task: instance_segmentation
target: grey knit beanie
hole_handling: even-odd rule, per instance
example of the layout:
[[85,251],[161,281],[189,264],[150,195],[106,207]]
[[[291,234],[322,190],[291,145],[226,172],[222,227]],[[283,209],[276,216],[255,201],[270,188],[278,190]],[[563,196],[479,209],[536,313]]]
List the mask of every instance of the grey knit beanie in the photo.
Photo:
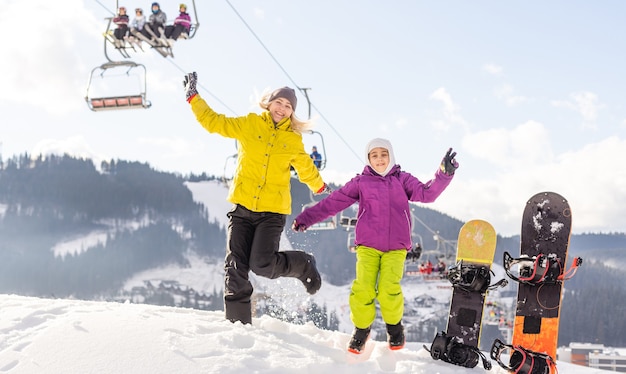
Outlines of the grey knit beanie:
[[285,87],[280,88],[273,91],[268,101],[269,102],[273,101],[278,98],[283,98],[288,100],[291,104],[293,111],[297,110],[296,109],[297,103],[297,99],[296,95],[295,90],[289,87],[285,86]]

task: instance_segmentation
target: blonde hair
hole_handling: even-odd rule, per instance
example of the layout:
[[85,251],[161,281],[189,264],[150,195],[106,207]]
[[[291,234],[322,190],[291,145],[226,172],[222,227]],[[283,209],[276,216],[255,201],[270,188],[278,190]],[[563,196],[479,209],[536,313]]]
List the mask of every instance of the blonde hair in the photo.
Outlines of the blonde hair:
[[[294,110],[290,117],[292,130],[297,133],[301,134],[310,131],[313,125],[312,121],[308,120],[302,120],[297,117]],[[263,94],[259,102],[260,107],[265,110],[269,110],[270,103],[269,99],[271,95],[271,92],[266,92],[268,93]]]

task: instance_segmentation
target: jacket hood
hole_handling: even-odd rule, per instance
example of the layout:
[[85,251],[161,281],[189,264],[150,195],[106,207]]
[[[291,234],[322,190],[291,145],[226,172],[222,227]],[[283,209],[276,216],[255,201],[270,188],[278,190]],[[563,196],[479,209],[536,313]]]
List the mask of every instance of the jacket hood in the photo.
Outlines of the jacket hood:
[[366,164],[370,166],[375,173],[375,170],[369,161],[369,154],[373,148],[384,148],[388,150],[389,156],[390,161],[386,169],[381,173],[377,173],[383,176],[386,176],[396,164],[394,155],[393,148],[389,140],[381,138],[375,138],[370,141],[367,145],[365,151],[365,156]]

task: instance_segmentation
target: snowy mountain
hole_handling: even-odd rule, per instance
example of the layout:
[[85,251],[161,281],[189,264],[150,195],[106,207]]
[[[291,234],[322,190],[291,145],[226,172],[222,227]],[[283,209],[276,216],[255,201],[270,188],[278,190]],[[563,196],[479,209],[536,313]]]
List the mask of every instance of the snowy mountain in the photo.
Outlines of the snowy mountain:
[[[345,333],[318,329],[311,323],[300,325],[291,324],[266,316],[253,319],[252,325],[233,324],[223,319],[222,313],[189,309],[138,304],[36,298],[11,295],[0,295],[0,372],[14,374],[148,373],[152,374],[237,373],[315,373],[332,372],[345,374],[390,373],[454,374],[467,373],[484,373],[503,374],[507,372],[496,364],[491,371],[485,371],[480,365],[472,370],[433,360],[420,343],[408,343],[404,350],[390,351],[385,342],[369,341],[363,354],[358,356],[345,351],[350,336]],[[598,374],[607,372],[558,361],[559,372],[569,374]]]
[[[337,331],[344,333],[350,333],[353,327],[349,317],[348,297],[349,291],[349,283],[337,287],[326,280],[317,294],[311,297],[306,294],[300,282],[289,278],[274,280],[257,277],[251,274],[255,287],[255,295],[259,295],[266,301],[281,306],[286,311],[298,311],[309,310],[312,302],[325,308],[330,313],[335,311],[338,322]],[[430,341],[437,331],[445,328],[451,290],[448,281],[425,281],[420,277],[406,276],[402,282],[406,300],[404,321],[407,328],[408,341]],[[148,271],[136,275],[124,286],[127,290],[140,284],[144,279],[153,279],[155,284],[159,280],[180,279],[182,283],[198,289],[207,289],[208,285],[222,285],[222,258],[215,259],[211,264],[197,257],[189,261],[190,267],[182,268],[171,266]],[[481,349],[487,350],[495,338],[510,342],[510,330],[500,327],[498,318],[502,316],[511,319],[516,288],[512,281],[506,289],[494,291],[489,293],[481,342]],[[221,220],[221,225],[226,225],[226,213],[230,208],[230,204],[224,202],[228,191],[224,185],[216,181],[185,183],[192,192],[194,200],[207,206],[211,220]],[[384,340],[384,328],[379,317],[374,326],[373,339],[379,341]],[[495,281],[505,277],[504,271],[497,260],[494,264]],[[288,239],[283,236],[281,241],[282,249],[292,249]],[[561,323],[566,328],[571,325],[569,317]],[[566,316],[572,313],[571,308],[563,312]],[[281,314],[281,319],[290,320]],[[297,323],[304,322],[293,320]]]
[[[148,165],[118,161],[103,166],[98,172],[89,161],[64,158],[32,161],[29,157],[0,172],[0,259],[0,293],[43,297],[117,301],[186,307],[207,310],[222,310],[223,260],[227,222],[226,213],[232,206],[226,201],[227,187],[216,180],[179,176],[152,170]],[[337,230],[297,233],[286,230],[281,241],[282,250],[299,249],[314,252],[324,278],[322,289],[312,297],[305,293],[301,283],[293,279],[270,280],[252,275],[258,316],[265,315],[298,324],[313,322],[319,327],[348,334],[352,329],[347,302],[354,266],[354,254],[346,250],[346,230]],[[603,268],[598,260],[606,260],[606,249],[620,250],[622,235],[590,235],[581,236],[579,248],[585,250],[585,264],[577,276],[567,282],[561,324],[560,343],[599,341],[609,345],[622,346],[624,322],[605,324],[581,324],[576,322],[593,318],[608,320],[622,309],[613,301],[626,299],[620,286],[624,279],[619,270]],[[406,303],[405,323],[409,342],[430,341],[438,330],[445,329],[450,293],[450,283],[439,278],[407,275],[403,281]],[[482,349],[496,337],[508,342],[509,329],[499,323],[500,317],[510,320],[516,287],[511,283],[507,289],[490,292],[485,316]],[[437,237],[453,238],[461,222],[438,212],[416,206],[418,219],[437,229]],[[313,198],[302,184],[293,182],[294,213]],[[519,247],[519,238],[498,238],[499,250],[517,251]],[[433,231],[426,230],[421,233],[425,249],[434,248]],[[373,340],[384,340],[384,328],[379,317],[374,327]],[[504,277],[500,255],[496,255],[495,280]],[[448,243],[446,252],[455,253],[456,249]],[[572,248],[577,242],[577,236],[572,237]],[[588,282],[601,278],[603,282]]]

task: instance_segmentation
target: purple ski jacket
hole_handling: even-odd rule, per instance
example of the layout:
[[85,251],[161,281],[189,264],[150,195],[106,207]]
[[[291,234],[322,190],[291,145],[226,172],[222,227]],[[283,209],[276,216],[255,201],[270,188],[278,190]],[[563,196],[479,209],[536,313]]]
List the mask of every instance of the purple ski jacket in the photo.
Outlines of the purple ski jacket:
[[434,179],[424,183],[409,173],[401,171],[400,165],[395,165],[385,177],[378,175],[369,165],[364,168],[363,173],[358,175],[315,205],[306,209],[295,218],[296,222],[307,227],[330,217],[358,202],[359,206],[355,231],[355,245],[362,245],[374,248],[383,252],[404,248],[408,250],[412,247],[411,238],[411,215],[408,201],[428,203],[434,202],[450,183],[453,177],[444,173],[438,168]]
[[179,25],[179,24],[184,27],[185,31],[187,34],[190,30],[191,22],[191,18],[189,14],[185,12],[180,12],[179,16],[175,18],[174,25]]

